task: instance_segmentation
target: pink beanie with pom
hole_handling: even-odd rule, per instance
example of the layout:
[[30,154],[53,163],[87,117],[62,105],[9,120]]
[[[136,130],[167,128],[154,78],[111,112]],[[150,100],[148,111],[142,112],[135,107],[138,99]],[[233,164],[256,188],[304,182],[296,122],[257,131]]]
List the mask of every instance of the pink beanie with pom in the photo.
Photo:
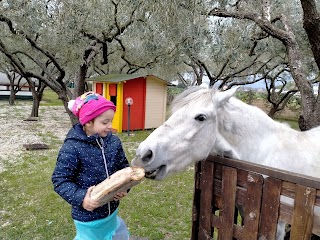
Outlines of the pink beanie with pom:
[[110,109],[116,111],[116,106],[110,101],[106,99],[102,96],[96,93],[92,92],[88,92],[76,98],[76,100],[70,100],[68,104],[68,108],[72,111],[74,115],[78,117],[81,124],[83,125],[92,120],[104,112]]

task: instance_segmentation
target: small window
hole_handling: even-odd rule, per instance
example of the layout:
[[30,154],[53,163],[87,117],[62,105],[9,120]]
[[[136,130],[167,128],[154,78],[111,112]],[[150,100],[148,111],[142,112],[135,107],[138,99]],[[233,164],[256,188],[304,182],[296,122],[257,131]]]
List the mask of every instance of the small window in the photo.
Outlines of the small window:
[[110,96],[110,101],[112,101],[113,102],[115,106],[117,106],[116,101],[117,103],[116,99],[117,100],[116,96]]
[[116,106],[117,104],[117,84],[109,84],[109,91],[110,99]]

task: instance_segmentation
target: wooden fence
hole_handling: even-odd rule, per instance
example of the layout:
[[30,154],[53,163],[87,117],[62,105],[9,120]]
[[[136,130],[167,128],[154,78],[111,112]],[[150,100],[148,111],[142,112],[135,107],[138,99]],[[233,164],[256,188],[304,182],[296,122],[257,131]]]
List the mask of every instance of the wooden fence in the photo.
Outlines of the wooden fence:
[[[270,240],[275,239],[278,218],[284,221],[291,225],[290,235],[290,239],[295,240],[310,240],[312,235],[320,236],[320,211],[313,208],[316,206],[320,207],[320,179],[292,173],[238,160],[210,156],[207,160],[196,164],[193,211],[192,240],[221,239],[249,239]],[[292,204],[285,204],[279,201],[282,195],[292,200]],[[262,175],[270,176],[265,178]]]

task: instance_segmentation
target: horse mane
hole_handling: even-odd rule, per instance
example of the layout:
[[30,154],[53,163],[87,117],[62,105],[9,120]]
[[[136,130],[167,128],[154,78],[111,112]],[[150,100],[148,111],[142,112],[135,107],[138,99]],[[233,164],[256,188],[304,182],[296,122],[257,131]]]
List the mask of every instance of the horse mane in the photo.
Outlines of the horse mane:
[[191,102],[200,101],[206,102],[211,100],[211,91],[217,91],[214,89],[209,89],[198,86],[191,86],[193,87],[189,87],[181,93],[176,96],[173,100],[170,106],[170,112],[172,113],[186,105],[187,105]]
[[[216,89],[212,89],[204,88],[200,86],[191,86],[179,94],[175,97],[170,105],[169,109],[171,114],[183,107],[191,103],[197,102],[197,104],[202,105],[207,102],[212,101],[212,95],[219,91]],[[228,105],[229,110],[233,109],[241,114],[242,117],[248,121],[255,119],[256,122],[261,121],[265,124],[272,125],[272,128],[276,126],[281,129],[293,129],[287,124],[285,124],[275,121],[271,118],[263,111],[257,107],[249,105],[242,101],[236,98],[232,98],[230,101],[234,103]],[[261,116],[257,119],[256,117],[257,115]]]

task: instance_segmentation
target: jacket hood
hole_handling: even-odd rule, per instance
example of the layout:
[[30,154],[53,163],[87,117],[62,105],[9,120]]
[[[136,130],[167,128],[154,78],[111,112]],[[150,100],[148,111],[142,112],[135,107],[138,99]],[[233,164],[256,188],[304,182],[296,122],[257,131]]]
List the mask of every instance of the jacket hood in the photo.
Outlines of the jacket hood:
[[96,143],[97,139],[103,139],[105,143],[109,138],[110,140],[112,133],[111,131],[110,131],[107,136],[102,138],[98,134],[94,134],[94,135],[88,137],[85,132],[84,133],[83,126],[79,123],[77,123],[71,128],[66,137],[65,141],[69,139],[73,139],[75,140],[82,141],[90,143]]

